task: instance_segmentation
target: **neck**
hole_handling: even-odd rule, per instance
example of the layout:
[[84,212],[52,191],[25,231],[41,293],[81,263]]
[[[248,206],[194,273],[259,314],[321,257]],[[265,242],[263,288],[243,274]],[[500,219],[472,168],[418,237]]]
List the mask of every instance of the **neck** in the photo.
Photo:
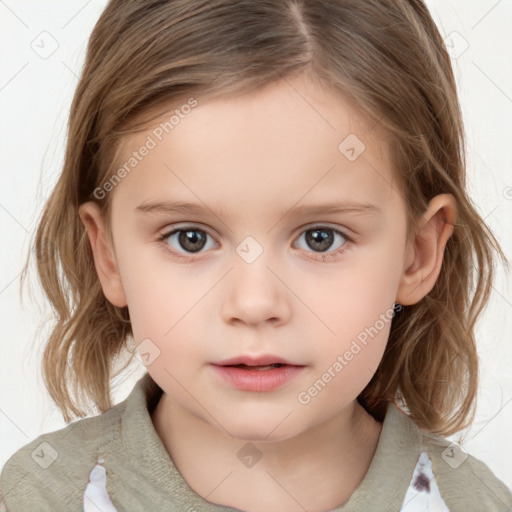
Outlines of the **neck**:
[[292,438],[276,441],[249,441],[235,438],[184,410],[164,393],[156,407],[152,417],[155,428],[177,468],[188,484],[195,492],[210,502],[253,512],[281,510],[293,511],[333,509],[346,501],[365,476],[376,449],[381,431],[382,425],[369,415],[356,400],[338,414]]

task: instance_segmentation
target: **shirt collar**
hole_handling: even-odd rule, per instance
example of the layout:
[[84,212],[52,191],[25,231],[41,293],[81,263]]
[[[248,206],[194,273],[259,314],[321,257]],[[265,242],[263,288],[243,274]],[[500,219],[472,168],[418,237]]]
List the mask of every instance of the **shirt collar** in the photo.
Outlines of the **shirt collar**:
[[[152,380],[149,374],[145,374],[135,385],[132,391],[125,401],[125,406],[122,416],[121,434],[123,445],[128,447],[128,464],[136,460],[142,477],[148,480],[147,492],[165,496],[165,502],[194,508],[199,512],[211,512],[237,510],[213,504],[204,499],[189,486],[177,469],[155,429],[148,408],[148,403],[154,406],[163,392]],[[373,509],[376,503],[386,504],[388,510],[399,510],[401,506],[420,454],[422,437],[419,429],[413,421],[393,404],[388,403],[380,437],[373,459],[365,476],[346,503],[336,508],[332,512],[354,512]]]

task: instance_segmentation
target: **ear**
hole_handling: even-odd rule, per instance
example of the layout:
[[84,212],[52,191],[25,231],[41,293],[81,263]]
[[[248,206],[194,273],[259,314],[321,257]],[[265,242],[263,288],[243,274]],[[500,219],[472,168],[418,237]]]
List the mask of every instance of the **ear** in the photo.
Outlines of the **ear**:
[[457,217],[457,209],[455,197],[450,194],[442,194],[434,197],[429,203],[427,211],[423,215],[423,219],[418,235],[408,248],[404,271],[397,292],[396,302],[403,305],[411,305],[418,302],[433,289],[441,270],[445,246],[452,234]]
[[123,307],[127,305],[127,302],[119,271],[117,265],[114,251],[107,236],[107,232],[105,223],[99,207],[95,202],[91,201],[81,204],[78,211],[80,217],[86,228],[93,255],[95,267],[105,295],[109,302],[118,307]]

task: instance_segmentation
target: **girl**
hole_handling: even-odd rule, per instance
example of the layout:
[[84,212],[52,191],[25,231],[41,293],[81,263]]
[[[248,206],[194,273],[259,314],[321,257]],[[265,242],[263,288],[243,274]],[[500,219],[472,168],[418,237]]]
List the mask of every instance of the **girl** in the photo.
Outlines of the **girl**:
[[[46,387],[68,421],[83,416],[89,400],[102,412],[36,439],[12,455],[2,472],[0,489],[8,511],[299,511],[511,511],[512,495],[484,464],[444,438],[472,422],[477,386],[477,355],[473,328],[489,296],[493,275],[493,250],[506,260],[500,246],[471,203],[466,192],[462,125],[452,68],[440,35],[422,0],[286,0],[278,1],[176,0],[110,0],[91,35],[84,69],[72,103],[64,168],[40,220],[35,242],[39,277],[56,313],[56,323],[45,350],[43,364]],[[109,384],[130,352],[148,368],[126,400],[112,407]]]

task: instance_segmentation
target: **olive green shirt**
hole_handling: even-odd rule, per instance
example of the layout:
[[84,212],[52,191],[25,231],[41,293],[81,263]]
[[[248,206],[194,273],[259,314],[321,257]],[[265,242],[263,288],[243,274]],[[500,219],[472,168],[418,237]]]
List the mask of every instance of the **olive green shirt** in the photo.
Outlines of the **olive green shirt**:
[[[209,502],[194,491],[178,471],[156,431],[150,415],[161,394],[150,394],[150,378],[147,373],[136,384],[128,397],[110,410],[98,416],[80,419],[57,431],[41,435],[14,453],[5,464],[0,479],[0,508],[12,512],[62,511],[71,512],[84,512],[84,494],[93,474],[93,468],[100,469],[107,480],[103,487],[104,499],[112,505],[101,509],[122,512],[222,512],[238,510]],[[393,404],[388,404],[377,449],[365,477],[346,502],[333,511],[338,512],[398,511],[411,512],[427,510],[459,512],[512,512],[512,494],[484,463],[460,450],[457,445],[419,429],[413,421]]]

